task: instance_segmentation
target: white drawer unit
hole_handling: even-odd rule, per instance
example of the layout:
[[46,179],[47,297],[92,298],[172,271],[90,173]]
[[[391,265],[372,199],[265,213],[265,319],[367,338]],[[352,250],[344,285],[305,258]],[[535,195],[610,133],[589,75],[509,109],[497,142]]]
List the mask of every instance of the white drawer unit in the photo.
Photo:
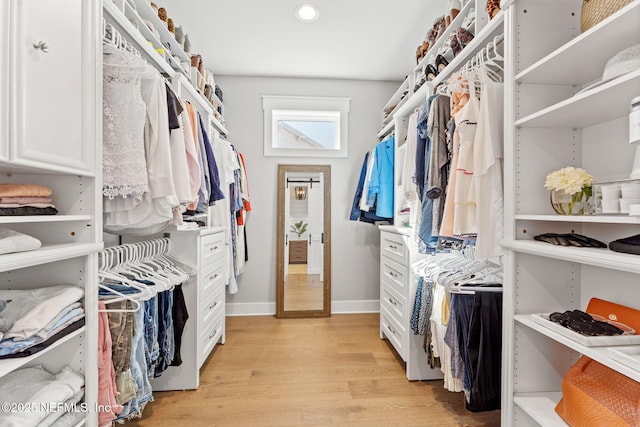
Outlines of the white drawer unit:
[[382,256],[393,260],[404,266],[408,265],[408,252],[402,235],[388,232],[381,232],[381,252]]
[[406,363],[406,375],[409,380],[425,380],[442,378],[441,370],[429,368],[424,347],[424,335],[414,335],[410,325],[417,284],[417,279],[411,272],[411,263],[421,256],[411,245],[409,236],[402,233],[392,226],[381,227],[380,290],[380,337],[389,341],[399,355]]
[[173,390],[196,389],[199,385],[199,369],[209,356],[217,344],[225,342],[225,275],[228,250],[224,228],[219,227],[197,230],[175,231],[170,233],[171,254],[188,264],[196,267],[196,271],[183,286],[183,290],[189,316],[182,336],[182,366],[170,367],[159,379],[154,379],[152,385],[155,390]]
[[407,333],[409,329],[407,301],[409,283],[408,279],[409,273],[407,248],[402,235],[389,232],[381,231],[381,240],[380,281],[381,285],[380,294],[381,307],[380,326],[380,338],[387,338],[405,362],[408,339]]

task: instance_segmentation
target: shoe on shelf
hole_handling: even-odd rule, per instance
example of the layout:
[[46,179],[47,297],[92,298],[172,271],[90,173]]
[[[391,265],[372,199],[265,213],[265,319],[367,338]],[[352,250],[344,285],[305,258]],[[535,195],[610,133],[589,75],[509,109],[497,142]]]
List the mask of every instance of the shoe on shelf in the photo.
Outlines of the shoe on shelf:
[[438,72],[439,74],[449,63],[446,58],[442,55],[438,54],[436,58],[435,65]]
[[438,71],[434,64],[428,64],[425,69],[425,73],[427,78],[427,81],[431,81],[438,75]]

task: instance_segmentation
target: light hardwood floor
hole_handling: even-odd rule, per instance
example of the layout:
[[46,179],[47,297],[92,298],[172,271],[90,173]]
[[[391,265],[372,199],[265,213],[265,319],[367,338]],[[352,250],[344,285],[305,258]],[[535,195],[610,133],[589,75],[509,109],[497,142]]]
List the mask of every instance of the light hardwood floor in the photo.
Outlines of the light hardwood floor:
[[272,316],[242,317],[228,317],[226,345],[218,346],[201,370],[200,388],[194,391],[154,392],[155,401],[146,406],[142,419],[126,424],[134,426],[261,426],[429,426],[448,427],[471,426],[499,426],[500,412],[472,413],[464,409],[464,395],[445,391],[441,381],[410,382],[406,379],[403,365],[388,343],[379,338],[379,314],[353,314],[317,319],[276,319]]
[[320,275],[296,274],[290,272],[285,278],[284,289],[285,298],[284,299],[284,311],[323,310],[324,283],[320,281]]

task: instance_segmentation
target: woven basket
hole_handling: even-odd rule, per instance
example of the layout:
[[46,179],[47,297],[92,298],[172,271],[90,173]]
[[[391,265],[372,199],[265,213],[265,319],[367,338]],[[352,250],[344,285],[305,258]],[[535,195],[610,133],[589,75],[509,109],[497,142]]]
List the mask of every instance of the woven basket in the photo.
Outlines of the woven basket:
[[581,31],[584,32],[600,22],[626,5],[632,2],[634,0],[583,0],[581,19]]

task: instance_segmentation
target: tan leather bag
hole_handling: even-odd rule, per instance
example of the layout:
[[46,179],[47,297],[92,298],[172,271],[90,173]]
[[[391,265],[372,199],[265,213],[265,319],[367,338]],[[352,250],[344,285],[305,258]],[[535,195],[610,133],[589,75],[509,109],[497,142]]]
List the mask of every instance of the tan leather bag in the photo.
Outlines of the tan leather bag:
[[583,32],[589,29],[603,20],[620,9],[633,1],[634,0],[583,0],[581,16],[581,31]]
[[568,424],[573,427],[613,427],[638,426],[640,421],[640,383],[633,380],[583,355],[569,370],[562,381],[562,398],[555,409],[559,416]]

